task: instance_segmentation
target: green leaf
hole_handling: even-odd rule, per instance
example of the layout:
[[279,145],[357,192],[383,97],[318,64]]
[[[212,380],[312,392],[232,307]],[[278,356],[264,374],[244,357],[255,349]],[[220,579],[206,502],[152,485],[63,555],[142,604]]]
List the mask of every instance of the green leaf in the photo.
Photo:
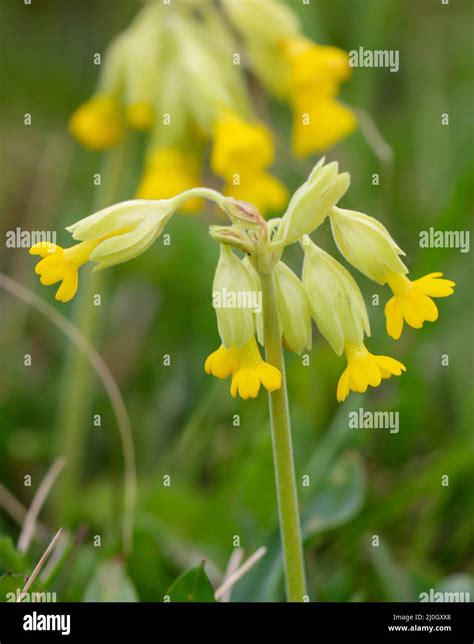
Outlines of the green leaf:
[[315,491],[313,495],[304,506],[302,522],[303,528],[303,538],[308,539],[324,531],[338,526],[350,520],[361,508],[365,494],[365,477],[361,460],[357,452],[347,452],[336,464],[331,470],[327,479]]
[[13,593],[16,597],[18,593],[20,593],[25,584],[26,580],[26,575],[22,574],[18,574],[6,573],[0,577],[0,602],[16,601],[8,594]]
[[29,563],[24,555],[17,551],[11,539],[5,536],[6,537],[0,537],[0,575],[10,572],[19,573],[25,573],[30,567]]
[[135,602],[139,601],[137,592],[132,582],[126,574],[124,568],[122,561],[112,560],[101,564],[86,589],[84,597],[84,602]]
[[171,602],[215,602],[214,591],[205,571],[204,562],[199,565],[185,572],[176,579],[165,594],[169,597]]

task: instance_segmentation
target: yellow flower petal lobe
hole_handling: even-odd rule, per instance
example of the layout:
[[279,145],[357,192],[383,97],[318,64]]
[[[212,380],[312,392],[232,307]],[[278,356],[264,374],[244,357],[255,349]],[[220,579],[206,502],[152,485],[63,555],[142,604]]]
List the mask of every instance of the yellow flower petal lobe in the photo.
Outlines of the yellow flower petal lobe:
[[357,346],[346,342],[345,349],[348,363],[346,368],[339,379],[336,396],[338,401],[343,402],[351,391],[363,393],[367,390],[368,386],[376,387],[381,384],[382,379],[386,379],[393,375],[399,375],[406,370],[404,365],[400,362],[390,357],[375,355],[369,352],[363,344]]
[[387,270],[387,282],[393,292],[393,297],[385,304],[386,327],[388,335],[396,340],[400,337],[403,329],[404,321],[413,328],[421,328],[425,321],[435,322],[438,317],[438,308],[431,298],[436,297],[447,297],[454,292],[455,283],[451,280],[441,279],[443,273],[432,273],[416,280],[412,281],[405,275]]

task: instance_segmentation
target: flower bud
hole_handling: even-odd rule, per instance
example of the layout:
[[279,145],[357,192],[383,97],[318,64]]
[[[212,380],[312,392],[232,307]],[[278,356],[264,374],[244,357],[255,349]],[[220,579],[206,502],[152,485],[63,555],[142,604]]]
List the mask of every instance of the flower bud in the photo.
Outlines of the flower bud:
[[209,233],[212,238],[220,243],[232,246],[240,250],[245,253],[251,253],[254,249],[250,240],[245,231],[240,229],[236,226],[225,226],[213,225],[209,227]]
[[303,282],[310,304],[312,315],[321,333],[332,347],[336,354],[341,355],[344,349],[344,342],[350,342],[358,347],[363,341],[364,333],[370,337],[370,327],[367,312],[363,298],[358,286],[348,271],[333,258],[313,243],[309,238],[305,238],[303,245],[305,256],[303,268]]
[[213,285],[213,305],[216,311],[218,329],[223,345],[228,348],[235,345],[239,348],[249,341],[255,332],[253,313],[254,303],[254,292],[247,272],[242,263],[232,251],[229,246],[221,245],[220,250],[220,257],[216,269]]
[[306,349],[311,349],[311,311],[307,295],[302,283],[292,270],[284,263],[280,261],[276,264],[275,269],[277,299],[284,345],[293,352],[300,354]]
[[156,201],[140,200],[132,200],[119,203],[101,210],[69,226],[67,230],[73,234],[73,238],[82,241],[89,241],[104,238],[95,248],[88,259],[99,263],[95,270],[99,270],[134,258],[146,250],[157,238],[179,205],[179,197],[173,199]]
[[387,230],[379,221],[365,214],[349,210],[337,208],[332,209],[330,216],[333,236],[340,251],[346,260],[366,276],[380,284],[384,284],[387,280],[387,270],[405,274],[408,270],[398,255],[405,254],[397,245]]
[[326,216],[347,190],[350,184],[350,177],[348,173],[339,174],[337,161],[324,165],[325,158],[322,158],[313,169],[307,180],[293,195],[276,234],[274,242],[288,246],[315,230],[324,220]]

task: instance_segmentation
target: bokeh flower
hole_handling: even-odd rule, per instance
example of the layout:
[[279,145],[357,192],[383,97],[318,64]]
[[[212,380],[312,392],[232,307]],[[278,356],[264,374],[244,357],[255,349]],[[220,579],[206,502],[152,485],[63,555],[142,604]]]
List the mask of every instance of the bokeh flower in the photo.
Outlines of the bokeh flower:
[[[293,146],[296,156],[307,155],[331,146],[355,128],[354,113],[337,100],[340,84],[350,76],[346,53],[337,48],[317,45],[302,35],[302,28],[294,9],[276,0],[251,3],[220,0],[218,7],[208,3],[194,3],[192,13],[185,8],[186,3],[150,3],[141,9],[131,24],[111,42],[101,63],[96,92],[71,115],[69,127],[74,137],[89,150],[103,150],[116,146],[122,140],[127,127],[145,132],[147,149],[142,176],[136,193],[139,198],[167,198],[199,183],[205,160],[208,156],[211,169],[220,180],[223,194],[254,204],[264,214],[283,210],[288,200],[287,189],[271,170],[275,154],[274,137],[270,127],[259,118],[253,90],[249,85],[246,65],[270,94],[287,102],[293,111]],[[188,212],[198,212],[203,202],[196,201],[185,204]],[[234,57],[242,45],[244,50],[243,64]]]

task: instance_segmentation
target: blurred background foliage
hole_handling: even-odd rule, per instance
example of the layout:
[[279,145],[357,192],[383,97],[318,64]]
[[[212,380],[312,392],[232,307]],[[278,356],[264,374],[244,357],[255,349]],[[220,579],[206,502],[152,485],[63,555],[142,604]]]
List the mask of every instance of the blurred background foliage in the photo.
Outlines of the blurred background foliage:
[[[418,238],[421,229],[464,230],[470,227],[473,203],[472,126],[472,2],[459,0],[448,5],[424,0],[313,0],[308,7],[294,0],[307,34],[320,43],[351,49],[399,49],[401,70],[357,68],[341,94],[349,104],[371,115],[393,152],[393,163],[379,160],[359,131],[326,154],[352,175],[352,185],[341,205],[378,216],[405,250],[413,278],[438,269],[457,282],[456,296],[440,302],[440,320],[418,331],[408,329],[397,344],[384,333],[383,305],[389,293],[358,275],[372,322],[371,350],[401,359],[407,366],[407,373],[362,396],[351,395],[344,405],[336,404],[335,387],[344,364],[316,334],[308,368],[296,354],[287,356],[297,476],[310,475],[310,487],[300,485],[310,597],[322,601],[418,600],[418,593],[442,586],[468,589],[474,570],[474,499],[472,375],[472,256],[455,249],[419,249]],[[123,484],[122,456],[114,417],[104,389],[89,369],[90,392],[82,402],[80,433],[74,437],[75,462],[67,464],[41,514],[42,530],[25,557],[12,548],[20,530],[5,496],[7,489],[26,508],[46,471],[64,445],[59,409],[66,406],[65,362],[70,351],[68,340],[46,319],[5,293],[0,293],[0,509],[0,573],[28,574],[61,524],[79,545],[68,548],[46,585],[61,600],[116,598],[159,602],[176,576],[205,559],[207,573],[215,587],[220,581],[238,534],[247,556],[264,544],[269,552],[233,590],[234,600],[280,600],[283,596],[270,439],[266,396],[247,402],[232,400],[226,383],[208,378],[202,368],[205,357],[219,344],[210,296],[218,248],[207,235],[207,225],[218,216],[211,210],[198,217],[178,216],[170,224],[171,246],[160,242],[138,259],[109,271],[100,287],[102,306],[93,308],[99,324],[95,344],[118,380],[132,421],[137,452],[138,502],[133,553],[122,567],[118,558]],[[69,241],[64,226],[90,213],[100,187],[93,186],[93,175],[101,170],[101,155],[82,150],[67,134],[67,120],[72,111],[90,95],[97,79],[91,56],[127,25],[141,4],[134,0],[45,0],[26,6],[19,0],[3,0],[1,7],[1,231],[58,229],[58,244]],[[303,181],[315,160],[297,161],[289,155],[289,111],[259,96],[262,113],[278,136],[277,174],[292,191]],[[53,289],[39,289],[27,250],[1,246],[1,271],[37,292],[71,320],[77,307],[92,306],[89,300],[62,305],[53,301]],[[347,412],[358,408],[400,411],[400,431],[347,429]],[[116,200],[131,197],[142,170],[144,140],[135,133],[129,139]],[[335,252],[327,223],[315,233],[321,245]],[[287,259],[296,270],[302,265],[298,248]],[[32,126],[23,126],[23,114],[32,113]],[[102,427],[93,426],[94,413],[102,415]],[[93,547],[93,535],[101,535],[102,547]],[[441,113],[449,113],[449,126],[441,125]],[[380,173],[380,186],[372,185],[372,173]],[[24,354],[32,355],[32,367],[24,367]],[[370,305],[374,293],[380,294],[380,306]],[[381,537],[378,549],[371,546],[373,534]],[[24,487],[24,475],[32,475],[32,487]],[[163,366],[163,355],[171,355],[171,366]],[[441,355],[449,355],[449,366],[441,366]],[[449,475],[449,487],[441,486],[442,475]]]

